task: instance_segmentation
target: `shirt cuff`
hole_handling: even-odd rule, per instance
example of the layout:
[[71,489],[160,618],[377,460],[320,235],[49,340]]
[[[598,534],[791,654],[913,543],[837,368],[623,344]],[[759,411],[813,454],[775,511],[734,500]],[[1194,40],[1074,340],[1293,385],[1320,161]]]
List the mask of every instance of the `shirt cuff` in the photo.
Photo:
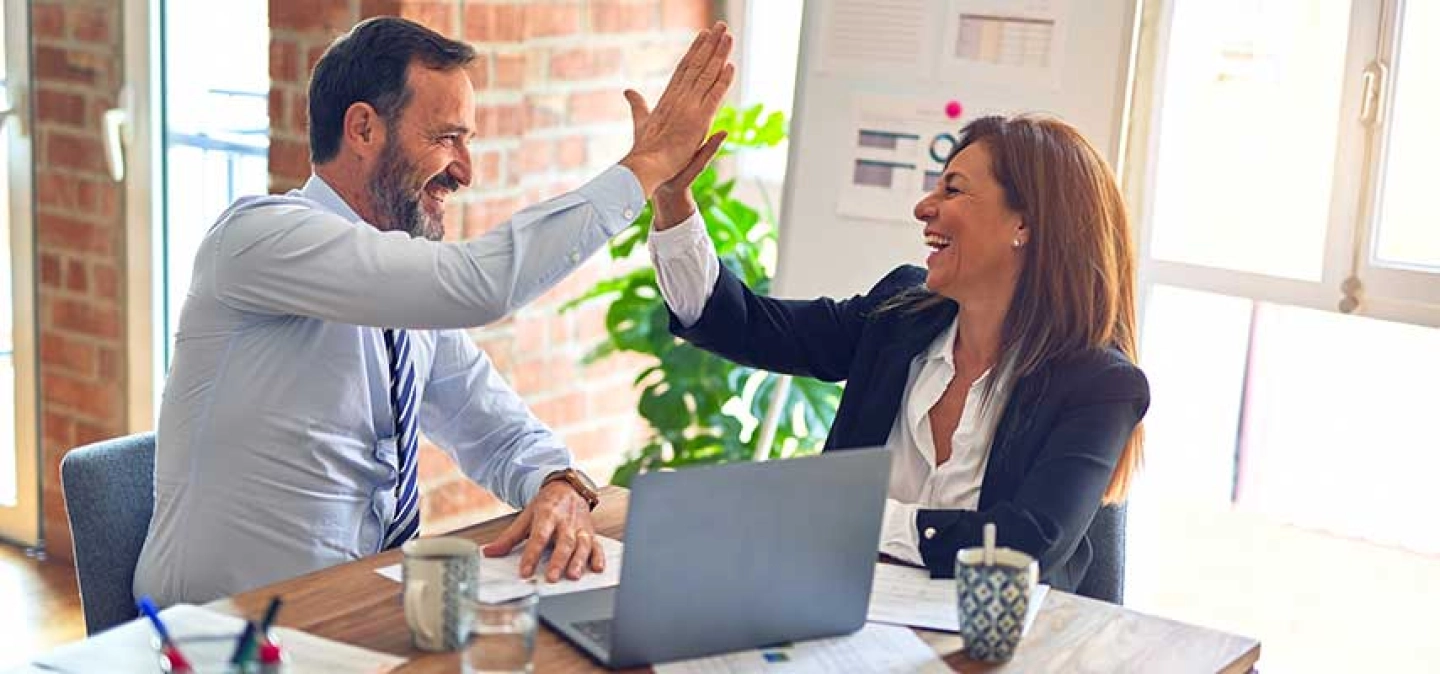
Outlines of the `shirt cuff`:
[[621,165],[614,165],[575,191],[594,205],[601,216],[602,226],[606,233],[612,236],[632,224],[642,211],[645,205],[645,196],[641,185],[635,176],[628,168]]
[[[655,259],[660,260],[671,260],[688,256],[700,246],[713,247],[702,218],[697,210],[679,224],[666,230],[652,230],[648,238],[648,245]],[[714,256],[713,249],[707,255]]]
[[546,478],[557,472],[576,467],[568,464],[541,465],[527,477],[523,488],[525,496],[524,505],[528,506],[536,497]]
[[918,538],[916,520],[918,506],[899,502],[893,499],[887,499],[884,511],[879,551],[897,559],[914,564],[923,566],[923,559],[918,548]]

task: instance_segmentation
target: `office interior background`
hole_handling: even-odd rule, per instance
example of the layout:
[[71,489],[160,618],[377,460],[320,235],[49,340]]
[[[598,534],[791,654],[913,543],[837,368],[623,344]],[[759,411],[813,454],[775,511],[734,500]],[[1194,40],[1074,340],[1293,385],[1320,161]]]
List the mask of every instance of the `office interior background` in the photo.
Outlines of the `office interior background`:
[[[1141,247],[1142,364],[1152,384],[1146,463],[1129,508],[1126,604],[1136,609],[1262,639],[1265,671],[1435,671],[1440,663],[1426,608],[1440,601],[1439,436],[1435,403],[1440,373],[1440,222],[1428,198],[1428,161],[1440,154],[1440,2],[1421,0],[1139,0],[1120,172]],[[309,68],[332,38],[366,16],[398,13],[477,46],[476,183],[448,208],[447,237],[475,237],[527,204],[573,188],[621,156],[629,144],[629,116],[619,90],[634,85],[654,97],[694,31],[719,17],[740,35],[733,103],[790,111],[800,36],[801,0],[5,0],[0,121],[0,483],[0,601],[0,669],[83,633],[68,560],[71,554],[58,467],[65,451],[94,441],[152,428],[196,243],[234,197],[297,187],[308,175],[304,95]],[[644,264],[643,252],[630,261],[597,257],[535,304],[472,334],[543,421],[561,433],[587,472],[603,479],[647,440],[632,382],[644,363],[625,356],[586,366],[581,359],[606,335],[603,303],[561,313],[560,306],[619,268]],[[505,507],[463,477],[442,453],[429,447],[421,458],[423,531],[444,531],[503,513]],[[755,199],[779,200],[787,158],[783,146],[741,155],[725,167]]]

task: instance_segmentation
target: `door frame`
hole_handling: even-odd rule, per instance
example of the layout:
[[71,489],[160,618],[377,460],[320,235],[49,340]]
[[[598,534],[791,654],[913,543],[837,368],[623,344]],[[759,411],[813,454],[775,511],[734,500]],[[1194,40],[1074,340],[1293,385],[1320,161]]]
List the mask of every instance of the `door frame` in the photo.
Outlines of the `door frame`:
[[10,266],[12,277],[12,295],[15,389],[13,425],[15,437],[16,506],[0,506],[0,538],[28,547],[38,546],[42,532],[40,514],[41,488],[37,373],[38,355],[36,293],[36,272],[32,137],[33,125],[29,2],[5,2],[4,7],[5,61],[10,103],[16,114],[0,130],[9,137],[7,162],[9,167]]

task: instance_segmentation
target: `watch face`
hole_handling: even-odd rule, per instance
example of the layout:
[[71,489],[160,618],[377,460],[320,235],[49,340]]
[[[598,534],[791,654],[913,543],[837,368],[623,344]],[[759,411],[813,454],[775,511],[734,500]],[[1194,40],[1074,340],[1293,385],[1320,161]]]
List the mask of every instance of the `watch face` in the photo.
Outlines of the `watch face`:
[[583,472],[576,470],[573,474],[577,477],[580,482],[593,492],[598,491],[596,484],[585,474]]

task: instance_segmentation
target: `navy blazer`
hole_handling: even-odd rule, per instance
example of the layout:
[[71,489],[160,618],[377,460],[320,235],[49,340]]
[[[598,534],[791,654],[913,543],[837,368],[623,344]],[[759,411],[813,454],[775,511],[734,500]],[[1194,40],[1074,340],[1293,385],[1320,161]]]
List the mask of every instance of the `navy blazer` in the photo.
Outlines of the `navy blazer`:
[[[1052,361],[1015,382],[993,438],[977,511],[921,508],[917,516],[917,531],[935,534],[918,536],[920,554],[934,577],[952,577],[956,550],[981,545],[983,523],[996,522],[998,544],[1024,551],[1040,561],[1041,581],[1073,593],[1084,578],[1093,554],[1087,533],[1124,446],[1149,406],[1148,384],[1144,374],[1117,349],[1082,352]],[[925,309],[875,311],[885,300],[923,283],[925,270],[905,265],[886,275],[869,293],[846,300],[779,300],[755,295],[722,264],[719,278],[698,322],[685,329],[671,313],[670,331],[680,338],[738,363],[766,370],[847,383],[825,446],[826,451],[885,445],[900,408],[911,364],[955,319],[958,305],[949,300]]]

